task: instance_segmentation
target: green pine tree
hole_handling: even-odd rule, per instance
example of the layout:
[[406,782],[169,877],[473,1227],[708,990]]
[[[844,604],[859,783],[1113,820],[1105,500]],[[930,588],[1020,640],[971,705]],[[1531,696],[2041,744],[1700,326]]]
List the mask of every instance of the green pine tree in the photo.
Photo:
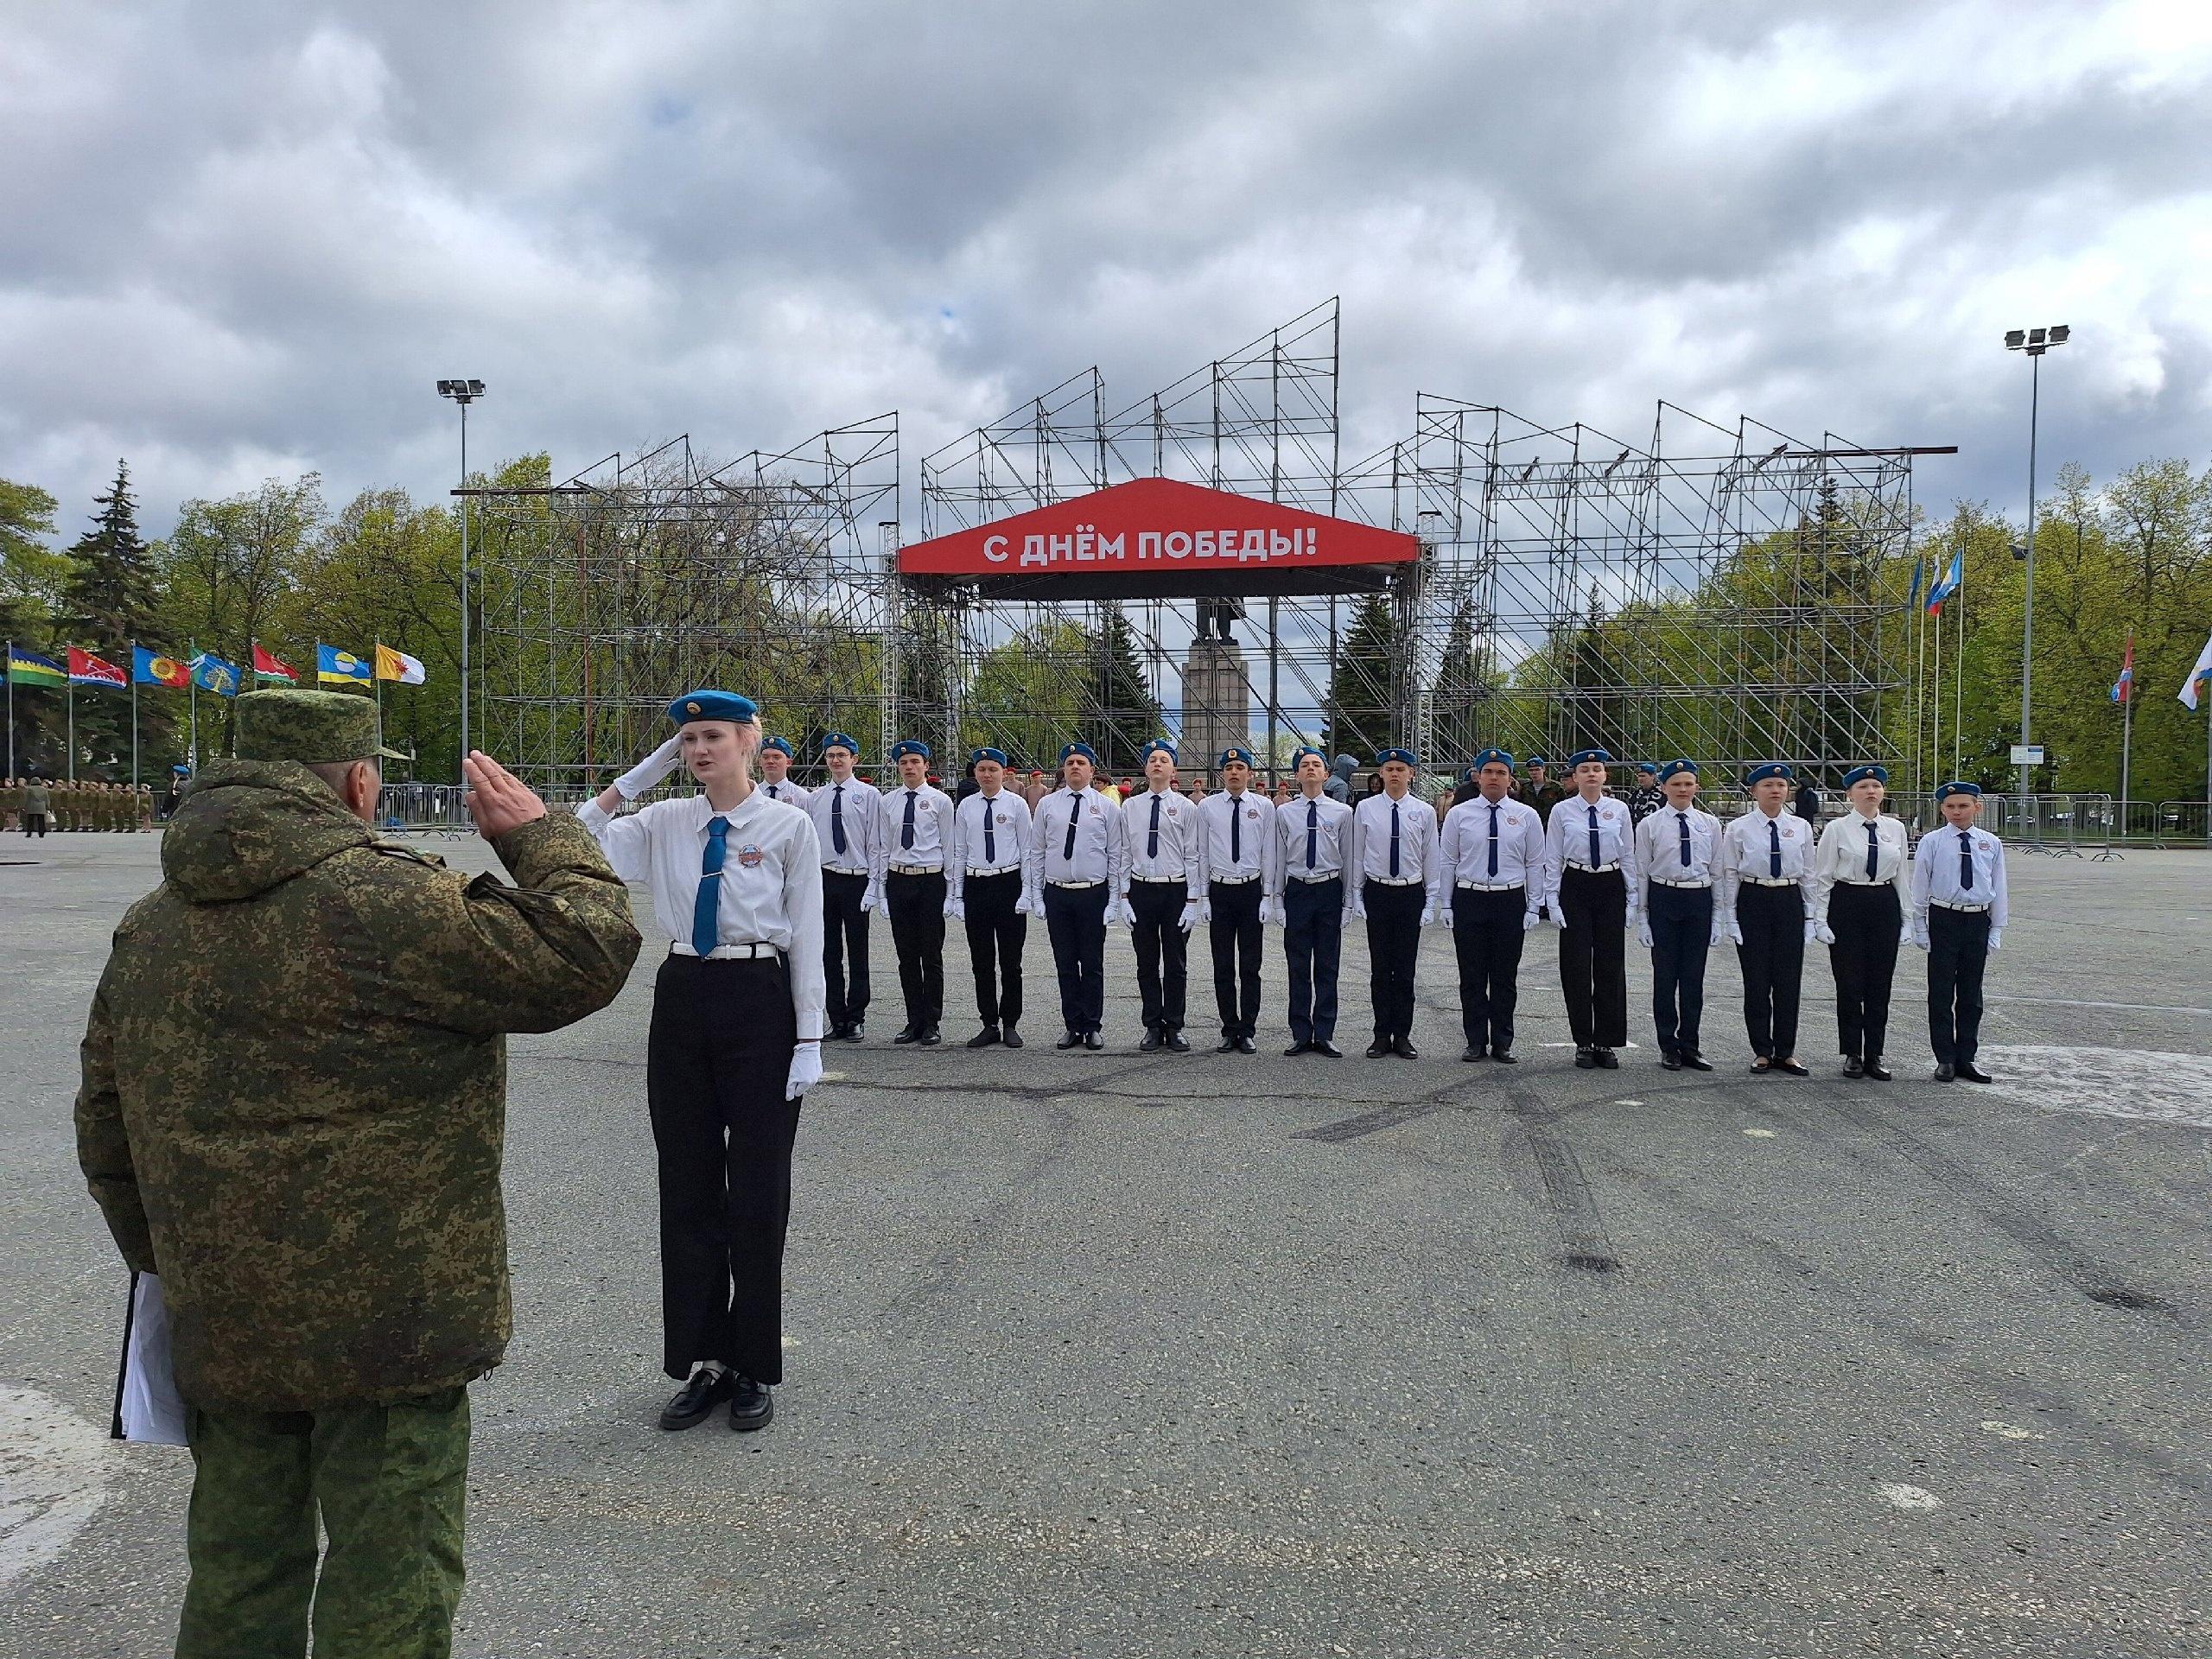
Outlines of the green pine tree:
[[1152,694],[1137,652],[1134,631],[1118,606],[1104,605],[1097,640],[1097,668],[1087,737],[1097,749],[1103,769],[1117,777],[1137,772],[1143,745],[1163,733],[1163,710]]
[[[161,589],[152,556],[139,531],[126,464],[121,461],[109,493],[96,497],[92,527],[65,551],[69,566],[60,600],[60,643],[88,650],[130,672],[132,642],[166,648],[161,624]],[[127,690],[86,689],[76,693],[76,733],[81,756],[104,779],[129,781],[132,762],[131,698]],[[140,693],[138,729],[142,777],[145,775],[143,756],[168,754],[175,725],[172,694]]]
[[1337,655],[1329,688],[1323,747],[1332,755],[1344,752],[1366,760],[1378,749],[1397,744],[1401,722],[1393,696],[1395,659],[1398,646],[1397,630],[1388,595],[1371,593],[1360,599]]

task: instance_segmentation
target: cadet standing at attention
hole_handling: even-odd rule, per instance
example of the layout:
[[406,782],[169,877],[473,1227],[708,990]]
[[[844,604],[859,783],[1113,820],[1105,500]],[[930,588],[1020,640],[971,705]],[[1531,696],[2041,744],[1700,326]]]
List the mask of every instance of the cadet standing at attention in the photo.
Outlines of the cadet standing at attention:
[[899,776],[895,786],[881,793],[876,835],[874,879],[885,898],[898,959],[907,1022],[892,1041],[933,1046],[940,1042],[944,999],[943,960],[948,895],[947,866],[954,806],[949,797],[927,781],[931,750],[925,743],[910,738],[893,745],[891,753]]
[[1355,842],[1359,856],[1351,911],[1367,923],[1374,1032],[1367,1057],[1418,1058],[1410,1037],[1421,928],[1433,918],[1432,893],[1436,867],[1439,824],[1433,810],[1408,792],[1418,761],[1408,749],[1391,748],[1378,752],[1376,763],[1383,789],[1362,799],[1355,810]]
[[1055,961],[1064,1028],[1058,1048],[1103,1049],[1104,937],[1109,916],[1118,911],[1124,876],[1125,828],[1120,801],[1092,785],[1097,760],[1090,747],[1077,741],[1064,747],[1059,764],[1065,787],[1045,797],[1036,807],[1025,876],[1032,913],[1044,915]]
[[1472,764],[1477,795],[1451,808],[1443,823],[1432,903],[1453,937],[1465,1045],[1462,1060],[1513,1064],[1518,970],[1528,932],[1535,927],[1546,891],[1544,825],[1534,808],[1512,798],[1514,756],[1495,747],[1478,753]]
[[1887,779],[1885,768],[1871,764],[1853,768],[1842,779],[1849,809],[1821,830],[1815,855],[1815,937],[1830,945],[1844,1076],[1890,1081],[1894,1074],[1883,1065],[1891,995],[1898,950],[1912,938],[1911,868],[1903,822],[1881,813]]
[[864,1016],[871,998],[868,953],[869,912],[881,904],[881,883],[874,877],[874,854],[880,837],[880,795],[874,786],[853,776],[859,749],[857,740],[843,733],[826,734],[820,748],[830,779],[802,804],[817,829],[823,899],[823,959],[829,1039],[858,1042],[864,1037]]
[[1815,936],[1815,830],[1809,820],[1788,811],[1793,772],[1786,764],[1772,763],[1753,767],[1747,775],[1754,807],[1730,823],[1724,833],[1716,900],[1728,938],[1737,944],[1744,980],[1744,1007],[1755,1074],[1777,1071],[1802,1078],[1809,1071],[1795,1055],[1804,948]]
[[1187,1053],[1191,1046],[1183,1033],[1186,1008],[1188,934],[1197,921],[1202,898],[1198,808],[1173,789],[1178,757],[1175,747],[1162,737],[1147,743],[1143,754],[1146,789],[1129,797],[1123,806],[1127,878],[1122,914],[1132,932],[1145,1033],[1140,1049]]
[[1634,845],[1643,887],[1638,906],[1637,939],[1652,952],[1654,1020],[1662,1068],[1711,1071],[1713,1065],[1701,1055],[1701,1019],[1705,976],[1710,946],[1722,936],[1714,901],[1714,861],[1721,847],[1719,820],[1693,804],[1700,783],[1694,763],[1680,758],[1658,769],[1664,804],[1636,825]]
[[1274,804],[1252,787],[1255,761],[1251,752],[1240,745],[1223,749],[1216,765],[1224,787],[1201,802],[1203,861],[1215,991],[1224,1039],[1214,1052],[1253,1054],[1260,1001],[1263,906],[1267,893],[1276,887],[1272,862],[1276,855]]
[[1274,919],[1282,926],[1289,992],[1290,1058],[1310,1052],[1332,1059],[1344,1057],[1332,1039],[1338,1011],[1338,982],[1343,930],[1351,915],[1344,873],[1353,866],[1353,808],[1325,795],[1330,765],[1319,749],[1301,747],[1292,760],[1300,795],[1273,815],[1275,840],[1271,859],[1274,886],[1270,896]]
[[1561,931],[1560,968],[1579,1069],[1618,1069],[1617,1049],[1626,1043],[1625,929],[1636,925],[1641,886],[1630,815],[1624,804],[1604,793],[1611,756],[1603,749],[1586,749],[1569,758],[1577,791],[1552,810],[1547,826],[1546,880],[1551,919]]
[[969,949],[981,1028],[967,1045],[976,1049],[999,1043],[1017,1050],[1025,1046],[1017,1028],[1023,1011],[1023,957],[1029,910],[1025,874],[1033,821],[1031,809],[1021,797],[1006,787],[1007,757],[995,747],[975,749],[969,765],[978,789],[956,804],[953,844],[948,874],[950,913],[963,922]]
[[[672,700],[667,710],[677,734],[577,812],[623,879],[649,884],[658,922],[672,942],[657,973],[648,1042],[647,1093],[658,1170],[665,1375],[686,1383],[660,1414],[662,1429],[690,1428],[727,1399],[732,1430],[759,1430],[773,1417],[772,1387],[782,1381],[781,1269],[790,1212],[791,1156],[804,1092],[821,1077],[824,995],[820,859],[811,820],[801,809],[769,800],[753,785],[750,766],[760,739],[754,703],[728,691],[697,690]],[[649,791],[681,763],[702,791],[616,817],[625,803]]]
[[810,792],[789,780],[788,773],[794,757],[791,744],[779,735],[764,739],[760,755],[762,792],[770,798],[804,807]]
[[1939,786],[1936,798],[1945,824],[1923,836],[1916,849],[1913,878],[1915,943],[1929,953],[1928,991],[1931,1044],[1936,1059],[1934,1080],[1989,1083],[1992,1076],[1976,1065],[1986,957],[1999,950],[2010,912],[2004,847],[1997,836],[1978,826],[1982,791],[1972,783],[1955,781]]
[[446,871],[435,858],[378,839],[370,824],[381,781],[374,707],[354,695],[276,689],[237,698],[234,759],[209,761],[162,840],[162,883],[124,917],[91,1007],[74,1115],[79,1160],[121,1254],[134,1271],[159,1275],[194,1471],[185,1541],[190,1571],[175,1650],[184,1659],[236,1659],[318,1654],[444,1656],[462,1588],[471,1382],[500,1363],[512,1329],[502,1190],[506,1031],[554,1031],[607,1006],[621,988],[639,946],[626,891],[585,831],[480,753],[467,757],[472,817],[518,885]]

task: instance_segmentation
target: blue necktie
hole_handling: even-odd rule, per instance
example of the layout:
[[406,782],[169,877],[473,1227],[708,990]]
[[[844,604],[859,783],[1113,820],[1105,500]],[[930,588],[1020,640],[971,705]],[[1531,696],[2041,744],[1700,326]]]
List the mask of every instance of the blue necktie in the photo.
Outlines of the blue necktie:
[[1400,874],[1401,834],[1399,806],[1394,803],[1391,809],[1392,817],[1389,855],[1389,874],[1393,878]]
[[1309,802],[1306,831],[1306,866],[1309,871],[1316,870],[1318,843],[1318,802]]
[[1081,794],[1071,790],[1069,818],[1063,851],[1064,861],[1071,861],[1074,851],[1082,804]]
[[1778,879],[1783,875],[1781,839],[1779,834],[1778,819],[1770,819],[1770,878]]
[[1152,800],[1150,823],[1147,847],[1147,858],[1151,859],[1157,858],[1159,851],[1159,832],[1162,804],[1161,795],[1154,793]]
[[1601,855],[1598,808],[1592,804],[1587,807],[1588,821],[1588,833],[1589,866],[1593,871],[1602,862]]
[[1866,874],[1869,882],[1878,880],[1878,824],[1871,820],[1866,826],[1869,842],[1866,858]]
[[1231,796],[1230,861],[1232,867],[1241,863],[1241,798]]
[[707,824],[708,838],[702,858],[702,874],[695,900],[691,941],[694,950],[702,957],[709,956],[717,944],[719,899],[729,820],[716,815]]
[[910,788],[906,792],[908,798],[905,807],[901,835],[901,846],[903,849],[912,849],[914,844],[918,792]]
[[1499,806],[1494,803],[1490,804],[1490,818],[1488,841],[1488,874],[1494,880],[1499,871],[1499,838],[1498,822]]
[[839,855],[846,853],[848,846],[842,807],[842,783],[834,788],[831,817],[831,829],[833,849]]
[[1688,868],[1692,864],[1692,841],[1686,813],[1677,811],[1680,842],[1680,861],[1682,868]]
[[1962,830],[1959,832],[1960,848],[1961,887],[1962,893],[1971,893],[1974,887],[1971,836],[1967,831]]
[[995,802],[986,796],[982,810],[984,831],[983,850],[987,867],[995,867],[995,850],[993,823]]

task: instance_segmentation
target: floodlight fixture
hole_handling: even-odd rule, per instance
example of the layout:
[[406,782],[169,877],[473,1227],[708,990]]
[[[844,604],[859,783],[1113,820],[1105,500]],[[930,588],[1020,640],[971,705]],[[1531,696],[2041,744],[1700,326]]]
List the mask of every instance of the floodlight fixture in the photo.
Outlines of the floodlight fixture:
[[2007,330],[2004,338],[2006,349],[2017,349],[2024,344],[2025,340],[2024,331],[2018,329]]
[[436,381],[436,389],[439,394],[465,406],[469,402],[486,394],[485,382],[477,378],[442,378]]

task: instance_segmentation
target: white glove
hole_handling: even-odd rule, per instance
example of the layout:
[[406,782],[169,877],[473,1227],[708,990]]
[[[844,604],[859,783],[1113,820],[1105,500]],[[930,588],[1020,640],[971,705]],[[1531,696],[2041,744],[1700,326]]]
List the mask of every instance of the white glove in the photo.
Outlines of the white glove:
[[883,894],[880,886],[871,884],[864,892],[860,901],[859,909],[864,915],[883,905]]
[[1724,918],[1716,914],[1712,924],[1708,945],[1719,945],[1727,938],[1729,925]]
[[1178,925],[1181,931],[1188,934],[1198,919],[1198,904],[1195,901],[1188,901],[1179,914]]
[[1014,907],[1014,914],[1027,916],[1041,914],[1041,903],[1025,890],[1017,899]]
[[1524,913],[1523,926],[1524,933],[1534,931],[1541,919],[1537,912],[1530,911]]
[[1109,923],[1116,923],[1134,927],[1136,920],[1132,903],[1125,898],[1109,904],[1107,918]]
[[1835,937],[1831,928],[1822,923],[1808,920],[1806,925],[1806,944],[1817,943],[1833,945],[1835,942]]
[[1455,925],[1454,908],[1451,904],[1447,903],[1439,907],[1438,918],[1443,927],[1447,931],[1452,931]]
[[1201,899],[1198,902],[1198,920],[1204,924],[1210,924],[1211,919],[1211,905],[1210,899]]
[[1916,927],[1912,930],[1911,937],[1913,944],[1924,951],[1931,949],[1929,935],[1924,927]]
[[823,1071],[819,1040],[801,1041],[795,1048],[787,1079],[785,1099],[798,1099],[810,1088],[822,1079]]
[[1340,931],[1349,929],[1355,918],[1355,913],[1351,906],[1347,905],[1340,913]]
[[944,912],[948,918],[961,920],[964,920],[964,899],[948,897],[944,903]]
[[1988,934],[1987,942],[1987,950],[1993,953],[1999,951],[2001,948],[2001,930],[1993,928]]
[[677,768],[681,760],[681,733],[667,740],[644,760],[616,779],[615,787],[626,801],[634,801],[655,787]]
[[1279,897],[1268,901],[1263,918],[1279,926],[1287,925],[1287,906],[1285,899]]
[[1355,918],[1363,920],[1367,918],[1363,898],[1355,896],[1349,907],[1350,912]]
[[1744,937],[1739,924],[1732,919],[1726,924],[1726,933],[1730,941],[1739,946],[1744,944]]
[[1639,917],[1637,924],[1636,935],[1639,944],[1646,948],[1654,948],[1656,942],[1649,918],[1645,917]]
[[1915,943],[1915,936],[1911,924],[1908,921],[1902,925],[1899,943],[1900,948]]
[[1437,918],[1436,906],[1433,904],[1424,905],[1419,925],[1422,926],[1433,925]]
[[1549,918],[1554,928],[1561,931],[1565,931],[1568,924],[1562,906],[1554,901],[1548,906]]

